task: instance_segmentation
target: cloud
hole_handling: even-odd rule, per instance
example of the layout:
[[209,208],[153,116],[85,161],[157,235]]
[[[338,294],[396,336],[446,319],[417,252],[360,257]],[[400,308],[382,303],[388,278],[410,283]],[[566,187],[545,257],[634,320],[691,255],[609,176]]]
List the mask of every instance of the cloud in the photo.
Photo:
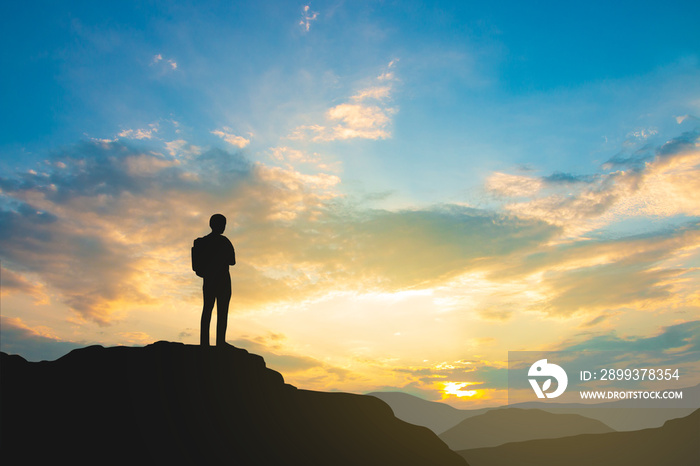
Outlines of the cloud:
[[165,65],[168,69],[172,70],[176,70],[178,66],[176,61],[167,57],[167,59],[162,56],[162,54],[155,54],[151,61],[151,66],[160,65]]
[[[363,89],[357,94],[352,96],[351,99],[356,102],[360,102],[371,99],[374,100],[383,100],[389,98],[392,87],[388,85],[383,86],[377,86]],[[383,80],[390,79],[386,73],[377,78]]]
[[19,293],[32,296],[37,305],[48,304],[50,300],[42,283],[15,272],[4,267],[0,267],[0,297],[4,297],[12,294]]
[[696,132],[688,132],[670,141],[654,151],[649,151],[629,157],[616,156],[604,164],[604,168],[619,168],[615,171],[588,175],[577,175],[556,173],[542,178],[495,173],[487,182],[486,189],[506,200],[505,209],[514,215],[525,218],[536,218],[563,227],[570,235],[580,235],[624,218],[637,217],[669,217],[677,215],[700,215],[700,199],[694,195],[700,188],[700,135]]
[[[614,331],[603,333],[583,333],[565,341],[550,351],[557,351],[556,360],[566,364],[567,371],[590,370],[597,367],[621,367],[632,368],[669,367],[680,368],[682,377],[679,386],[694,384],[698,375],[697,364],[700,359],[700,321],[695,320],[662,327],[651,335],[620,336]],[[411,365],[394,364],[382,369],[391,373],[394,380],[404,380],[400,385],[402,391],[419,394],[427,399],[455,402],[461,399],[471,407],[477,402],[487,400],[505,402],[505,391],[513,388],[513,379],[508,377],[509,365],[505,362],[472,357],[467,359],[442,361],[438,363]],[[556,357],[549,353],[528,352],[520,354],[528,361],[525,368],[540,357]],[[530,388],[523,378],[521,388]]]
[[[81,317],[105,325],[121,315],[130,304],[152,302],[154,298],[143,285],[143,275],[152,260],[150,254],[161,249],[160,241],[172,241],[172,235],[165,230],[149,232],[149,227],[168,218],[185,195],[195,184],[175,160],[137,150],[117,142],[111,143],[86,143],[77,145],[46,163],[47,173],[0,178],[0,187],[3,193],[0,234],[3,253],[3,263],[17,275],[24,276],[31,274],[61,297]],[[243,172],[219,174],[230,180],[246,177]],[[164,232],[169,233],[158,238]]]
[[230,229],[241,228],[235,233],[237,243],[252,257],[236,268],[244,275],[239,301],[244,304],[263,302],[301,293],[292,282],[275,276],[276,263],[270,263],[268,253],[285,243],[290,221],[300,225],[310,224],[321,215],[339,180],[336,176],[303,174],[293,170],[251,163],[239,155],[213,149],[187,158],[174,157],[189,144],[183,141],[171,151],[170,157],[117,142],[92,142],[79,144],[57,153],[37,171],[1,177],[0,241],[3,263],[15,288],[36,295],[44,286],[82,318],[105,326],[120,319],[134,306],[163,305],[161,300],[189,299],[190,290],[182,287],[182,283],[197,283],[185,278],[189,272],[189,248],[193,239],[201,235],[212,212],[220,211],[230,216]]
[[498,196],[502,196],[511,198],[524,197],[529,197],[537,195],[543,187],[543,181],[533,177],[506,174],[506,173],[495,172],[487,179],[485,187],[490,192]]
[[[193,238],[206,233],[208,216],[218,211],[229,217],[229,233],[242,258],[233,271],[240,309],[256,309],[278,303],[304,303],[339,293],[395,293],[408,290],[431,290],[446,312],[469,313],[484,323],[512,320],[521,312],[536,312],[554,317],[599,316],[631,307],[642,309],[676,309],[698,301],[686,285],[693,271],[679,264],[700,246],[700,228],[690,220],[682,227],[644,235],[609,238],[595,236],[561,241],[569,224],[558,225],[546,215],[528,215],[527,209],[515,208],[502,212],[446,204],[399,210],[369,210],[346,200],[341,193],[339,176],[326,173],[303,173],[292,167],[299,162],[318,168],[319,156],[287,147],[271,149],[286,167],[252,163],[240,154],[213,148],[182,157],[190,144],[182,139],[176,149],[162,141],[163,153],[143,148],[139,140],[82,143],[57,152],[32,171],[0,176],[0,250],[15,293],[26,293],[38,299],[49,294],[69,306],[79,317],[105,326],[121,319],[133,308],[165,307],[195,300],[199,292],[190,270],[189,251]],[[617,177],[609,181],[567,174],[542,178],[504,176],[490,178],[493,189],[505,196],[551,196],[551,189],[616,189]],[[643,193],[652,176],[673,177],[680,186],[692,186],[694,154],[685,143],[660,153],[644,174],[635,174],[644,181],[632,193]]]
[[230,233],[245,258],[233,270],[239,289],[237,299],[242,307],[321,296],[331,290],[396,290],[433,284],[549,240],[557,230],[543,223],[455,206],[437,206],[420,210],[391,211],[366,211],[344,203],[337,189],[341,179],[326,173],[305,174],[290,168],[253,164],[239,154],[210,149],[190,158],[163,155],[118,142],[86,142],[59,152],[38,171],[0,178],[3,196],[0,233],[3,265],[14,274],[14,282],[30,279],[52,293],[82,318],[105,326],[124,317],[131,307],[165,305],[163,300],[192,299],[196,282],[190,279],[189,250],[193,238],[202,235],[211,212],[224,212],[230,219]]
[[386,139],[392,136],[389,128],[394,114],[398,111],[396,107],[391,107],[389,104],[395,78],[392,72],[388,70],[393,68],[398,60],[393,60],[387,67],[387,71],[381,74],[368,86],[364,87],[349,98],[349,102],[341,103],[332,107],[326,111],[323,122],[319,124],[304,125],[297,127],[289,137],[290,139],[320,141],[330,141],[354,139]]
[[359,138],[372,139],[385,139],[389,137],[389,133],[386,128],[391,119],[391,115],[395,113],[395,109],[369,105],[359,104],[341,104],[330,109],[327,114],[329,120],[333,122],[339,122],[332,129],[330,133],[321,137],[326,140]]
[[551,175],[546,176],[542,178],[542,182],[550,184],[565,184],[588,183],[595,181],[595,177],[591,175],[576,175],[568,173],[556,172]]
[[509,310],[494,308],[488,308],[484,309],[480,309],[477,311],[482,318],[487,320],[500,321],[506,321],[510,319],[513,315],[513,311]]
[[284,215],[268,213],[266,217],[274,222],[249,227],[259,229],[259,234],[245,246],[254,252],[250,263],[260,270],[269,270],[268,276],[276,278],[274,285],[277,293],[293,293],[286,296],[307,299],[345,291],[358,293],[387,292],[392,293],[402,290],[424,288],[441,284],[450,279],[501,261],[503,257],[547,241],[557,230],[536,222],[524,222],[482,211],[451,206],[438,207],[417,211],[365,211],[342,205],[337,198],[330,198],[328,203],[320,201],[315,208],[289,212]]
[[310,28],[311,22],[316,21],[320,13],[311,11],[310,6],[306,5],[302,8],[301,19],[299,24],[305,32],[309,32]]
[[678,116],[675,118],[677,123],[681,124],[686,121],[700,121],[700,118],[696,117],[692,115],[686,114],[687,115]]
[[[539,177],[496,173],[487,179],[486,188],[504,202],[504,209],[516,218],[542,221],[560,228],[561,233],[546,244],[536,245],[524,254],[513,254],[500,264],[488,264],[486,279],[499,282],[526,282],[536,294],[520,309],[540,312],[557,318],[596,314],[597,319],[587,321],[591,326],[603,322],[606,316],[633,309],[650,311],[697,307],[697,298],[687,284],[693,281],[694,268],[684,265],[700,248],[700,201],[694,193],[700,192],[700,146],[697,132],[686,132],[655,149],[646,147],[644,157],[632,160],[617,159],[615,172],[580,175],[556,172],[552,175]],[[607,233],[629,218],[644,226],[643,233]],[[488,317],[509,309],[501,303],[494,308],[486,307],[478,312]],[[662,218],[674,218],[677,225],[659,229],[652,221]]]
[[333,365],[312,357],[295,354],[285,348],[283,343],[286,339],[285,335],[269,333],[268,335],[253,337],[244,337],[231,342],[236,346],[241,347],[256,354],[263,356],[268,367],[283,374],[286,382],[307,389],[316,389],[328,391],[357,381],[363,378],[347,369]]
[[683,360],[699,361],[700,357],[700,321],[696,320],[663,327],[654,335],[648,336],[637,336],[621,337],[614,331],[604,334],[594,335],[580,342],[562,345],[561,351],[612,351],[635,352],[654,352],[665,353],[669,361],[677,362]]
[[74,349],[85,346],[85,342],[71,342],[63,341],[47,332],[31,328],[18,318],[1,317],[0,334],[1,332],[0,345],[0,349],[4,352],[10,354],[18,354],[30,361],[53,360],[58,359]]
[[135,139],[139,140],[144,139],[151,139],[154,137],[154,133],[157,133],[158,129],[157,125],[151,124],[148,129],[129,129],[121,131],[118,135],[118,137],[128,139]]
[[542,244],[521,255],[512,255],[501,264],[494,264],[486,277],[490,280],[502,282],[517,282],[528,279],[530,288],[538,291],[538,299],[521,305],[521,309],[534,310],[558,317],[571,316],[578,314],[609,314],[619,310],[637,307],[641,309],[672,309],[685,305],[693,305],[696,299],[686,285],[693,273],[693,268],[680,266],[684,258],[700,248],[700,225],[689,223],[675,229],[618,239],[592,238],[570,242]]
[[593,327],[605,321],[611,317],[611,316],[617,314],[615,313],[609,313],[605,314],[602,314],[582,324],[581,327],[587,328],[588,327]]
[[191,159],[201,154],[203,150],[202,147],[194,145],[189,143],[183,139],[179,139],[171,141],[164,141],[164,145],[165,151],[169,153],[171,157],[186,158]]
[[[112,242],[93,234],[74,229],[69,220],[39,213],[32,204],[21,204],[18,209],[0,212],[3,226],[0,231],[0,243],[6,251],[3,255],[3,260],[12,265],[14,273],[22,275],[26,273],[36,275],[50,288],[60,290],[64,301],[79,314],[104,325],[110,320],[114,303],[121,299],[136,301],[148,301],[148,297],[139,291],[132,279],[139,261],[129,261],[131,247],[127,245]],[[91,230],[88,219],[91,215],[87,212],[87,222],[82,222],[86,230]],[[46,221],[43,216],[50,217]]]
[[693,320],[660,327],[650,335],[619,335],[617,330],[605,332],[588,332],[573,336],[562,343],[557,350],[564,360],[568,360],[567,369],[575,372],[598,367],[619,368],[669,368],[680,371],[680,379],[668,381],[665,388],[670,388],[668,384],[673,384],[677,387],[685,387],[696,384],[700,374],[698,363],[700,359],[700,321]]
[[233,134],[231,129],[227,127],[223,127],[221,130],[217,130],[211,131],[211,133],[218,136],[228,143],[237,148],[241,149],[245,147],[250,144],[250,140],[238,135]]
[[300,164],[307,165],[324,172],[340,172],[340,162],[334,162],[328,161],[326,157],[316,152],[310,154],[306,151],[284,146],[274,147],[270,149],[271,158],[277,161],[282,162],[290,169]]
[[548,241],[558,230],[540,222],[529,222],[483,210],[457,206],[437,206],[424,210],[376,211],[364,213],[338,228],[344,246],[341,250],[354,264],[352,271],[361,275],[374,276],[377,284],[383,284],[389,289],[438,283],[473,270],[481,270],[515,252],[525,250]]
[[286,374],[291,374],[306,371],[310,369],[324,367],[324,363],[311,357],[285,354],[284,349],[274,344],[270,346],[269,338],[258,337],[254,339],[241,338],[231,342],[234,346],[238,346],[256,354],[263,356],[268,367]]
[[120,340],[127,344],[137,346],[146,345],[154,341],[152,337],[148,333],[137,331],[132,332],[120,332],[119,334]]
[[444,400],[453,397],[455,393],[450,393],[450,389],[460,385],[467,391],[477,391],[470,395],[475,399],[487,399],[492,397],[489,392],[506,390],[508,386],[508,370],[506,364],[478,359],[447,361],[437,364],[421,366],[400,366],[388,369],[408,377],[408,386],[417,389],[424,393],[439,393],[439,397]]
[[558,315],[570,315],[580,311],[588,313],[627,306],[631,307],[639,305],[650,306],[669,301],[672,295],[673,288],[672,283],[683,272],[672,270],[653,270],[649,264],[622,261],[616,263],[577,269],[553,274],[543,280],[542,285],[550,290],[548,301],[541,307],[545,312]]
[[363,139],[388,139],[391,134],[388,129],[392,115],[396,113],[396,109],[372,105],[344,103],[336,106],[328,110],[326,117],[329,126],[321,125],[305,125],[297,127],[289,139],[309,139],[313,141],[328,141],[345,140],[358,138]]
[[640,128],[628,133],[627,138],[637,141],[645,141],[651,137],[658,134],[658,130],[654,128]]

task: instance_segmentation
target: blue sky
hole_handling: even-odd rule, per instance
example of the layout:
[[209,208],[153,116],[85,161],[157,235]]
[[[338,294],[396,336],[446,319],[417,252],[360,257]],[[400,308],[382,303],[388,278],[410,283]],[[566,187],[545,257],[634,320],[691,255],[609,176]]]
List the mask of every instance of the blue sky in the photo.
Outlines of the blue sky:
[[[9,6],[0,22],[3,37],[0,128],[0,236],[3,288],[3,352],[14,349],[36,358],[55,358],[73,344],[142,344],[161,339],[196,342],[199,290],[187,260],[192,239],[207,233],[207,217],[218,210],[230,218],[227,233],[238,250],[229,340],[247,344],[277,362],[286,379],[308,388],[366,391],[389,387],[464,404],[478,399],[452,398],[440,390],[468,360],[485,379],[507,359],[507,351],[594,347],[599,342],[662,341],[666,330],[698,321],[699,216],[700,48],[697,2],[482,3],[470,2],[258,2],[32,2]],[[503,399],[502,387],[487,388],[476,397],[483,402]],[[539,334],[534,342],[523,328]]]

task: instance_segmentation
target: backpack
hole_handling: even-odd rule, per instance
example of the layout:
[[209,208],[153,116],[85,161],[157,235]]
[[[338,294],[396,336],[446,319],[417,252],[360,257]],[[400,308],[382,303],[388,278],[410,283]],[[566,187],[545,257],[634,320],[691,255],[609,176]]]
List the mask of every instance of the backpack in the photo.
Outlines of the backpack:
[[204,244],[203,238],[196,238],[193,245],[191,249],[192,268],[196,275],[200,277],[204,277],[204,270],[206,262],[206,254]]
[[203,278],[212,274],[216,275],[228,273],[229,265],[235,265],[235,252],[230,242],[226,237],[215,235],[216,236],[209,235],[195,239],[191,252],[192,258],[192,268],[198,276]]

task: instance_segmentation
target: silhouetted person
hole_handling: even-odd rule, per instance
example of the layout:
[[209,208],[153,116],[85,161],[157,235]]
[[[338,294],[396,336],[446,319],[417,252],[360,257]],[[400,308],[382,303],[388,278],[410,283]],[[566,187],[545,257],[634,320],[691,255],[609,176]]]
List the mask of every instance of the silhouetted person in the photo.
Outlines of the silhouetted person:
[[209,330],[212,313],[215,301],[217,305],[217,321],[216,342],[217,346],[225,345],[228,311],[231,294],[231,282],[229,270],[229,265],[235,265],[235,252],[232,244],[227,237],[223,236],[226,224],[226,218],[220,214],[214,214],[210,219],[211,233],[195,240],[192,250],[192,266],[197,275],[203,277],[203,308],[201,322],[200,345],[209,347]]

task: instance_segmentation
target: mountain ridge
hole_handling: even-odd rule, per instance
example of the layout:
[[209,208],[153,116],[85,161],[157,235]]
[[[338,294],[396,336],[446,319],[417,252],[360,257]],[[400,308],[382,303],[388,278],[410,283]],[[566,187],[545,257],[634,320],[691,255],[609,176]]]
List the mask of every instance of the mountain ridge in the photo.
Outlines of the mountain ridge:
[[56,361],[28,362],[19,356],[0,353],[0,459],[8,464],[68,460],[73,464],[165,464],[339,464],[466,465],[465,460],[451,450],[429,429],[399,420],[387,404],[373,397],[346,393],[327,393],[302,390],[285,383],[281,374],[266,367],[264,358],[233,346],[208,348],[162,341],[143,347],[90,347],[74,350]]
[[[560,404],[541,402],[531,402],[472,409],[460,409],[438,401],[429,401],[404,392],[389,391],[385,392],[371,392],[366,394],[380,398],[392,408],[397,417],[413,424],[426,426],[439,435],[464,420],[494,410],[513,408],[537,409],[555,414],[576,414],[600,421],[617,431],[631,431],[662,426],[668,420],[685,417],[694,411],[693,407],[683,408],[665,408],[661,409],[641,407],[626,407],[626,400],[602,403],[592,406],[578,403]],[[689,387],[684,387],[684,391],[692,393],[700,390],[700,384]],[[446,412],[445,407],[448,407],[449,419],[445,420],[439,418]]]
[[406,422],[427,427],[437,434],[441,434],[451,428],[458,424],[466,418],[480,414],[494,408],[488,408],[473,410],[461,410],[447,404],[423,399],[407,393],[395,391],[389,391],[385,392],[370,392],[365,394],[376,397],[387,403],[393,410],[395,415]]
[[700,408],[685,417],[666,421],[663,426],[633,431],[587,434],[551,439],[541,439],[508,443],[499,446],[462,450],[458,452],[473,466],[485,466],[501,464],[517,464],[521,466],[588,466],[594,464],[598,466],[656,466],[660,465],[695,466],[700,463],[700,449],[698,445],[698,432],[700,432]]
[[539,409],[501,408],[468,418],[438,436],[454,451],[484,447],[489,447],[511,442],[547,438],[557,438],[589,433],[602,433],[615,432],[612,428],[599,421],[576,414],[554,414]]

